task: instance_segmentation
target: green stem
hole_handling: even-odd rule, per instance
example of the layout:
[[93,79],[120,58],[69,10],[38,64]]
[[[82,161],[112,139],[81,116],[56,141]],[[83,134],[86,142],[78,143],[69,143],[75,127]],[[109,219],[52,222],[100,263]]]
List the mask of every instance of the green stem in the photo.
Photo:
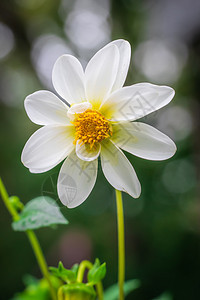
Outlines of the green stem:
[[[78,270],[77,278],[77,282],[80,283],[83,281],[84,274],[86,269],[90,270],[93,266],[91,262],[86,260],[85,260],[81,262]],[[98,300],[103,300],[103,288],[101,280],[100,282],[99,282],[95,285],[96,287],[98,298]]]
[[[26,233],[30,242],[36,258],[41,271],[43,275],[46,279],[49,285],[50,290],[51,294],[53,300],[57,300],[56,294],[51,282],[50,277],[50,275],[48,271],[48,267],[44,256],[38,240],[35,234],[32,230],[27,230]],[[20,215],[18,213],[12,205],[9,200],[9,196],[1,179],[0,177],[0,193],[5,205],[6,206],[14,221],[18,221],[20,219]]]
[[1,196],[3,200],[5,205],[12,217],[14,221],[18,221],[20,218],[19,214],[17,212],[12,205],[9,200],[9,197],[4,185],[0,177],[0,190]]
[[40,268],[41,272],[46,279],[49,285],[50,290],[52,299],[54,300],[58,300],[57,299],[56,293],[52,285],[48,268],[45,258],[38,240],[33,230],[27,230],[26,233],[27,235],[31,245],[37,261]]
[[121,191],[116,190],[116,196],[117,212],[118,232],[118,276],[119,296],[119,300],[124,300],[124,288],[125,270],[125,248],[124,229],[124,221],[123,208],[122,195]]
[[103,286],[101,281],[97,283],[96,286],[97,293],[98,297],[98,300],[103,300]]
[[84,274],[86,269],[89,269],[89,271],[92,267],[93,266],[91,262],[86,260],[85,260],[81,262],[78,270],[77,278],[77,282],[80,283],[83,281]]

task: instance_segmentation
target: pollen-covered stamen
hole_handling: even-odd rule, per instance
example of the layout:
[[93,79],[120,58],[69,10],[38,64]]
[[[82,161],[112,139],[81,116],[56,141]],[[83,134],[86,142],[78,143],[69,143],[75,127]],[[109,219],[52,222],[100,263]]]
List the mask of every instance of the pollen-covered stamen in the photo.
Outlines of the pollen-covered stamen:
[[111,127],[109,122],[102,114],[97,111],[91,109],[87,109],[86,111],[80,114],[76,114],[78,115],[72,123],[74,124],[76,131],[74,144],[79,139],[80,143],[90,145],[90,150],[96,144],[109,137],[112,135]]

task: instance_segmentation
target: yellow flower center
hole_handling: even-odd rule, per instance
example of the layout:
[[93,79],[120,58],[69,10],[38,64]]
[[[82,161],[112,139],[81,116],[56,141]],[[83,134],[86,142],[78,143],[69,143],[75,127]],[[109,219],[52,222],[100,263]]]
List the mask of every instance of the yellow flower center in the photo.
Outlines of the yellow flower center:
[[71,123],[74,124],[76,130],[74,144],[78,140],[79,140],[81,144],[86,144],[90,146],[90,150],[96,144],[109,137],[112,135],[111,127],[109,121],[99,112],[91,109],[87,109],[85,112],[78,114],[74,121]]

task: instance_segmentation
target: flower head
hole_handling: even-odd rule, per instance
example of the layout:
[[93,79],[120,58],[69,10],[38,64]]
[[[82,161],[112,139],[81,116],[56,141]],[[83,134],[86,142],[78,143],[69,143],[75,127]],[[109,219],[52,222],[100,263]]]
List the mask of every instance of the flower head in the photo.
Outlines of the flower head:
[[53,69],[52,79],[54,87],[58,94],[69,103],[69,106],[50,91],[38,91],[28,96],[25,100],[25,109],[30,119],[35,123],[44,126],[35,132],[26,143],[22,153],[22,162],[33,173],[41,173],[51,169],[65,159],[59,174],[57,186],[60,199],[63,204],[71,208],[79,205],[87,198],[94,186],[97,175],[98,158],[100,155],[103,172],[110,184],[115,188],[128,193],[135,198],[139,197],[142,189],[133,167],[121,150],[129,152],[139,157],[152,160],[162,160],[167,159],[174,155],[176,147],[173,141],[155,128],[141,122],[133,122],[161,108],[170,102],[174,95],[174,90],[166,86],[159,86],[148,83],[141,83],[123,87],[129,67],[131,51],[129,42],[122,40],[117,40],[110,43],[96,53],[89,62],[84,72],[79,60],[70,55],[62,55],[56,62]]

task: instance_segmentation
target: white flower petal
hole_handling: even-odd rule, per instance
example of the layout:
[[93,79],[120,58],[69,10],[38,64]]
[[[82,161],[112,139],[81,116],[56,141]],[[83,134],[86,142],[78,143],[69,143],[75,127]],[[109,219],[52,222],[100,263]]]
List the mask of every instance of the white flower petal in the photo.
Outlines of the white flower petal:
[[176,150],[176,146],[174,142],[170,138],[153,127],[149,125],[139,122],[130,122],[126,123],[117,124],[113,125],[113,133],[112,140],[117,146],[130,153],[137,156],[145,159],[154,160],[163,160],[167,159],[171,157],[175,154]]
[[79,159],[74,151],[69,156],[65,161],[62,166],[59,174],[57,188],[59,197],[62,203],[68,207],[68,208],[72,208],[76,207],[85,201],[91,192],[94,186],[96,179],[97,175],[98,159],[91,162],[87,162]]
[[111,45],[103,48],[96,53],[89,62],[87,66],[85,71],[86,89],[87,100],[98,107],[103,100],[107,97],[110,92],[115,81],[119,64],[119,51],[116,45]]
[[58,94],[66,100],[71,104],[75,103],[79,103],[86,100],[85,99],[84,76],[83,68],[82,67],[80,63],[74,56],[68,55],[64,55],[60,57],[59,57],[55,63],[53,69],[52,75],[52,79],[54,87]]
[[139,197],[141,192],[141,188],[140,183],[133,167],[129,161],[120,149],[110,141],[108,140],[102,144],[101,151],[101,157],[102,169],[105,176],[108,181],[115,189],[126,192],[135,198]]
[[54,126],[48,125],[50,126],[45,126],[36,131],[29,139],[25,145],[22,154],[21,159],[23,164],[31,170],[40,172],[44,172],[48,170],[56,165],[68,155],[74,148],[73,142],[74,138],[74,126]]
[[120,56],[118,69],[116,78],[112,88],[112,92],[113,91],[120,89],[124,84],[128,72],[129,64],[130,66],[131,50],[130,44],[128,41],[121,39],[117,40],[112,41],[110,44],[107,45],[113,44],[117,46],[119,51]]
[[68,116],[70,120],[73,120],[76,114],[78,114],[82,113],[88,109],[91,109],[92,108],[92,104],[88,102],[84,102],[76,104],[75,104],[70,107],[67,114],[68,114]]
[[48,171],[52,169],[60,163],[63,159],[62,157],[58,162],[57,160],[54,164],[47,166],[49,167],[36,169],[35,168],[31,168],[28,170],[32,173],[36,173],[34,174],[39,173],[43,173]]
[[81,145],[81,141],[79,139],[76,143],[76,153],[79,158],[85,161],[91,161],[95,160],[99,156],[101,148],[101,145],[99,144],[96,145],[96,148],[92,147],[94,148],[90,149],[90,146],[86,145],[85,144]]
[[109,98],[105,102],[100,109],[101,113],[102,113],[109,119],[113,121],[131,121],[136,120],[147,115],[152,112],[156,111],[169,103],[173,98],[175,93],[173,89],[167,86],[161,86],[155,85],[148,83],[140,83],[131,86],[125,87],[111,94]]
[[43,90],[41,90],[33,93],[26,97],[24,104],[25,105],[25,109],[31,121],[39,125],[61,124],[65,125],[70,124],[69,121],[70,123],[68,116],[67,117],[68,106],[61,101],[56,95],[51,92]]

